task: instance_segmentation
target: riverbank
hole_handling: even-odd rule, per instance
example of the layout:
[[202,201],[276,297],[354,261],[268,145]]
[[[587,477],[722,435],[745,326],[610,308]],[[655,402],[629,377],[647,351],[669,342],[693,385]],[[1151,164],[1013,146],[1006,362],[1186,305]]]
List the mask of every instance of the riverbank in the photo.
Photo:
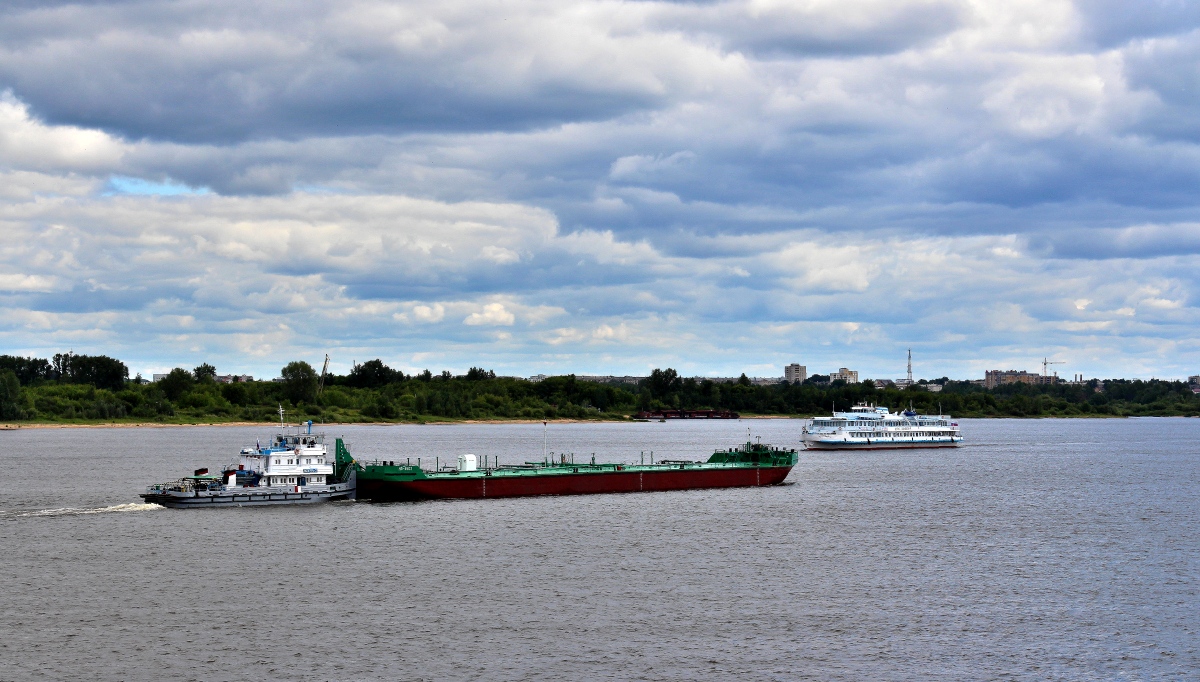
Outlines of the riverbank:
[[[268,428],[277,428],[279,424],[274,422],[228,421],[192,422],[146,422],[81,421],[77,422],[30,422],[0,423],[0,430],[98,428],[170,428],[204,426],[222,427],[249,426]],[[551,424],[604,423],[621,423],[631,421],[614,419],[609,420],[551,419],[544,420],[528,419],[489,419],[437,420],[431,419],[419,421],[314,422],[314,427],[390,425],[432,425],[467,424],[538,424],[544,421]],[[294,422],[288,426],[297,426]]]
[[827,416],[832,408],[864,403],[931,414],[950,414],[957,418],[1019,417],[1200,416],[1200,397],[1182,382],[1109,380],[1076,385],[1004,386],[991,390],[966,382],[948,382],[942,391],[880,389],[869,383],[827,386],[786,384],[764,385],[682,381],[663,386],[653,382],[619,386],[582,381],[570,376],[548,378],[538,383],[476,372],[460,377],[395,377],[380,385],[356,386],[348,379],[325,387],[323,392],[298,392],[284,383],[255,381],[224,384],[178,375],[184,382],[125,383],[113,388],[48,380],[22,385],[0,410],[11,429],[31,425],[142,425],[277,424],[281,404],[290,421],[314,420],[329,424],[392,423],[532,423],[543,420],[627,422],[640,410],[680,406],[736,412],[747,418],[806,418]]
[[[77,421],[73,422],[24,422],[0,423],[0,431],[49,429],[102,428],[120,429],[129,428],[171,428],[205,426],[210,427],[261,427],[267,429],[276,428],[279,424],[272,422],[230,421],[127,422],[113,421]],[[510,419],[429,419],[417,421],[386,421],[314,422],[314,427],[409,425],[425,425],[429,426],[471,424],[561,424],[655,422],[660,420],[610,419],[536,419],[514,418]],[[1000,419],[1020,420],[1055,419],[1122,419],[1151,417],[1160,418],[1195,418],[1195,415],[1121,415],[1090,414],[1086,415],[1042,415],[1020,416],[1001,415],[967,416],[954,418],[995,420]],[[822,415],[742,415],[738,420],[809,420]],[[708,421],[704,420],[683,420],[673,419],[667,421]]]

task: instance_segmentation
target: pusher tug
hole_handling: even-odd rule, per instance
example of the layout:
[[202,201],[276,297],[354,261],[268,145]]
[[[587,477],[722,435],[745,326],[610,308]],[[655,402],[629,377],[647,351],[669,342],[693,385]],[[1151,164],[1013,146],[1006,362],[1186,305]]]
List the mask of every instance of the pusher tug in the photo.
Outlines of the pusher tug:
[[207,468],[196,469],[193,474],[173,482],[151,485],[139,496],[147,502],[174,508],[206,508],[246,506],[307,504],[354,498],[356,487],[356,469],[353,459],[341,438],[336,438],[334,458],[330,459],[324,434],[312,432],[312,421],[290,428],[283,420],[284,410],[280,407],[281,430],[267,447],[248,447],[241,450],[237,462],[224,468],[220,474],[210,474]]

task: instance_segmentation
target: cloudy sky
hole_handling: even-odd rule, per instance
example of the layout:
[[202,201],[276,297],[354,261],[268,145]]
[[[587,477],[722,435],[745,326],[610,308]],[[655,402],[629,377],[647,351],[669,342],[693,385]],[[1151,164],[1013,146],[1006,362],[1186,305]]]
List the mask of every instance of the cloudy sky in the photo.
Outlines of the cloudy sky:
[[0,14],[0,353],[45,355],[64,350],[120,357],[137,373],[212,362],[220,371],[272,376],[288,360],[330,357],[336,372],[376,356],[405,371],[489,367],[500,373],[634,373],[669,365],[687,374],[776,376],[793,360],[821,373],[846,365],[872,377],[902,377],[908,347],[917,377],[981,378],[985,368],[1037,369],[1048,355],[1067,376],[1177,377],[1200,372],[1200,4],[1184,0],[734,0],[719,2],[289,0],[8,1]]

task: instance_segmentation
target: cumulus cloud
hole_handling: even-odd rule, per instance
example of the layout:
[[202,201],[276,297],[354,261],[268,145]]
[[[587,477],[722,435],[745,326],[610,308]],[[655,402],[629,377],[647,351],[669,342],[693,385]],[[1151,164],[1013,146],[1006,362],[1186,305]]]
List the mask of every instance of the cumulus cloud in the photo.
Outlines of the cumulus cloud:
[[1193,3],[1177,0],[1144,0],[1135,4],[1118,0],[1077,0],[1076,6],[1079,10],[1084,36],[1102,47],[1118,46],[1133,40],[1144,38],[1184,33],[1200,28],[1200,8]]
[[852,1],[810,0],[750,0],[741,2],[731,1],[700,5],[663,3],[653,17],[654,22],[664,27],[687,30],[721,41],[726,48],[770,56],[842,54],[875,54],[899,51],[946,35],[961,25],[967,8],[962,3],[951,0],[856,0]]
[[720,55],[672,36],[639,29],[646,11],[635,4],[595,3],[581,11],[569,5],[529,1],[501,8],[443,0],[402,4],[367,1],[350,4],[332,2],[262,3],[249,13],[239,2],[163,5],[148,13],[140,3],[95,3],[49,7],[15,7],[6,12],[0,36],[10,47],[0,53],[0,78],[14,85],[49,121],[115,130],[126,137],[200,141],[417,130],[509,130],[576,120],[593,120],[651,106],[677,89],[698,87],[706,72],[722,69]]
[[[514,253],[534,248],[556,235],[556,221],[544,211],[510,204],[463,203],[453,205],[404,197],[317,195],[294,195],[288,198],[164,198],[123,196],[0,205],[0,220],[7,220],[12,241],[5,251],[13,261],[82,283],[89,278],[121,286],[93,287],[97,292],[119,290],[153,301],[166,293],[165,282],[233,301],[263,279],[278,276],[283,283],[260,293],[265,299],[283,307],[303,307],[309,302],[304,290],[332,286],[361,298],[404,298],[416,292],[455,292],[460,283],[486,276],[482,270],[512,266],[513,259],[496,257],[497,250]],[[244,276],[230,280],[206,276],[209,268],[239,268]],[[425,319],[435,316],[437,308],[428,308]]]
[[113,167],[120,161],[126,150],[122,142],[101,131],[71,126],[48,126],[30,116],[27,105],[15,98],[10,90],[0,94],[0,164],[24,170],[105,170]]
[[54,291],[57,287],[57,281],[54,277],[20,274],[0,274],[0,291],[15,292],[47,292]]
[[[746,344],[780,361],[800,353],[829,355],[900,340],[937,348],[963,345],[1010,354],[1009,335],[1035,336],[1065,347],[1074,335],[1126,339],[1191,319],[1192,280],[1178,256],[1152,266],[1128,259],[1100,276],[1082,259],[1058,260],[1052,268],[1028,255],[1031,248],[1013,236],[867,240],[847,247],[844,238],[815,231],[721,238],[692,255],[674,254],[605,234],[563,234],[545,214],[508,205],[440,204],[423,200],[384,197],[377,206],[362,196],[355,211],[338,195],[295,195],[289,199],[263,198],[100,196],[8,203],[0,215],[14,237],[0,253],[0,301],[8,314],[0,336],[19,348],[44,347],[26,342],[129,345],[152,357],[149,346],[199,356],[228,354],[256,364],[284,354],[332,348],[362,359],[379,346],[436,344],[443,362],[469,364],[496,352],[495,341],[511,344],[500,360],[572,371],[603,371],[586,360],[595,349],[635,372],[644,354],[702,373],[705,357],[745,354]],[[496,262],[484,252],[488,238],[529,254],[530,263],[549,262],[543,276],[507,278],[497,274],[514,265]],[[565,359],[526,355],[539,346],[569,351]],[[464,280],[496,286],[464,298]],[[470,329],[509,328],[502,337],[480,336]],[[565,257],[571,277],[555,272]],[[1155,268],[1178,274],[1147,277]],[[641,279],[624,275],[633,266]]]
[[482,307],[480,311],[472,313],[463,320],[464,325],[479,326],[513,325],[515,321],[515,315],[504,307],[502,303],[488,303]]
[[1200,102],[1191,65],[1200,50],[1200,16],[1185,3],[1153,0],[1137,7],[1110,0],[819,0],[692,3],[524,0],[490,8],[459,2],[261,3],[251,7],[217,3],[11,3],[0,9],[0,339],[13,352],[56,352],[65,344],[175,367],[180,354],[272,365],[296,353],[388,358],[409,370],[436,361],[458,369],[487,362],[506,371],[636,372],[664,363],[707,375],[797,361],[883,372],[910,346],[963,375],[1061,352],[1090,373],[1113,367],[1194,373],[1199,236]]
[[439,322],[445,317],[445,307],[439,303],[431,306],[423,305],[418,305],[413,307],[413,316],[418,320],[425,322]]

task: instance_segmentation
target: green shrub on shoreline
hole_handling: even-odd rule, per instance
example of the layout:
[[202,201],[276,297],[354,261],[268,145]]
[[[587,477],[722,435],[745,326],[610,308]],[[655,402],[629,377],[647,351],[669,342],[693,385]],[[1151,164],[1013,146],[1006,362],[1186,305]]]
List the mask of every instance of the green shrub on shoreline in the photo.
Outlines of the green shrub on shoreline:
[[944,390],[935,394],[921,387],[877,389],[872,383],[788,384],[754,385],[744,377],[735,383],[680,378],[674,370],[656,370],[638,385],[594,383],[563,375],[534,382],[473,368],[465,376],[424,372],[410,377],[375,360],[356,366],[349,375],[320,377],[307,362],[291,362],[281,371],[284,381],[215,382],[215,369],[206,363],[192,371],[177,368],[160,381],[119,380],[125,365],[105,356],[94,357],[66,355],[48,361],[0,355],[0,421],[46,423],[163,423],[276,422],[282,405],[290,422],[399,423],[475,420],[625,420],[640,410],[672,408],[732,410],[748,416],[815,417],[862,402],[928,413],[941,411],[959,417],[1073,417],[1200,416],[1200,399],[1183,382],[1110,380],[1083,384],[1007,385],[990,391],[972,383],[943,380]]

